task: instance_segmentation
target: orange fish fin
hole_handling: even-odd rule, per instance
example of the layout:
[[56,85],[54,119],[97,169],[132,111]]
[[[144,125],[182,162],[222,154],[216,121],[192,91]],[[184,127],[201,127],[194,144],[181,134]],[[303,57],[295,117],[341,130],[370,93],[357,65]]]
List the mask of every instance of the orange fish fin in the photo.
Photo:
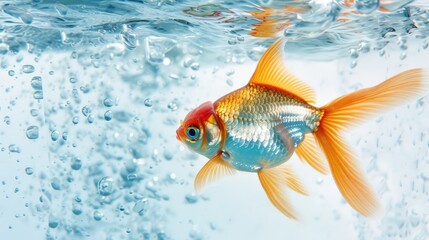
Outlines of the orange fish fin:
[[307,191],[300,180],[299,179],[295,174],[291,166],[287,164],[284,164],[276,168],[282,171],[282,173],[287,182],[287,186],[296,192],[304,195],[308,195],[308,193]]
[[335,100],[323,107],[324,115],[317,130],[314,133],[317,140],[327,158],[335,181],[340,191],[349,204],[357,211],[365,216],[370,216],[375,214],[379,208],[378,200],[368,184],[356,162],[353,154],[347,145],[340,137],[340,132],[347,127],[352,126],[377,112],[396,105],[408,100],[420,97],[427,93],[427,80],[425,80],[425,75],[423,69],[413,69],[401,73],[391,78],[376,86],[360,90],[346,95]]
[[413,99],[417,99],[429,93],[429,83],[428,78],[424,70],[418,68],[405,71],[392,77],[373,87],[362,89],[352,93],[342,96],[321,108],[325,111],[324,116],[325,122],[329,122],[329,125],[336,128],[341,129],[356,125],[369,117],[374,115],[379,112],[396,106]]
[[362,170],[357,166],[355,158],[353,154],[348,147],[345,142],[342,141],[337,130],[323,127],[320,127],[316,133],[316,137],[327,157],[335,182],[346,201],[357,211],[364,216],[372,216],[379,210],[380,206],[376,196],[368,184],[366,179],[363,177]]
[[237,171],[230,166],[222,159],[221,154],[219,154],[207,162],[198,173],[195,179],[194,184],[195,191],[198,192],[206,185],[211,183],[226,175],[232,175]]
[[297,219],[296,213],[292,207],[287,199],[284,189],[285,186],[288,186],[294,190],[300,193],[306,194],[306,192],[299,181],[295,177],[292,173],[290,169],[282,166],[276,168],[266,169],[258,171],[258,176],[262,186],[272,204],[281,212],[288,217],[293,219]]
[[311,134],[307,134],[304,139],[302,143],[300,143],[295,152],[296,152],[298,156],[301,160],[306,162],[316,170],[321,173],[325,175],[329,173],[329,168],[328,164],[321,151],[313,135]]
[[250,84],[262,85],[274,87],[293,94],[301,98],[309,103],[315,103],[316,101],[315,94],[312,88],[305,83],[298,79],[289,72],[284,65],[283,56],[283,42],[281,38],[278,40],[269,47],[260,60],[254,73],[249,83]]

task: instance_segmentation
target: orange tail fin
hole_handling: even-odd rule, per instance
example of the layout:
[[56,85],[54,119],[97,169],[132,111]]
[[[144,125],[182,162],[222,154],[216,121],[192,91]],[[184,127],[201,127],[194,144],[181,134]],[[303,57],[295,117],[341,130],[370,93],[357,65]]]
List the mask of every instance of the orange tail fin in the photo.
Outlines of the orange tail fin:
[[337,185],[340,191],[349,204],[357,211],[365,216],[370,216],[374,214],[379,207],[378,201],[362,174],[362,172],[356,163],[354,155],[347,145],[342,139],[340,135],[341,131],[360,122],[368,117],[373,115],[378,112],[400,104],[406,101],[418,98],[427,94],[428,85],[423,69],[413,69],[401,73],[391,78],[376,86],[360,90],[343,96],[322,107],[324,111],[324,115],[318,128],[314,133],[318,143],[321,147],[327,157],[332,174]]

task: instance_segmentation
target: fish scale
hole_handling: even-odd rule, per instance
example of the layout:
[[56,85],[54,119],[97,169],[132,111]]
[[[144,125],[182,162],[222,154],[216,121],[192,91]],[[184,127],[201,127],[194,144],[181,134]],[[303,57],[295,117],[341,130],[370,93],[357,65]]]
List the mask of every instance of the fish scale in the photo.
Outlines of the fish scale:
[[[293,151],[303,139],[304,134],[311,132],[318,126],[322,111],[308,104],[304,101],[288,93],[269,87],[249,84],[249,85],[236,91],[231,93],[220,99],[214,104],[216,113],[225,124],[227,135],[223,151],[231,153],[232,158],[230,164],[244,171],[254,171],[262,169],[263,165],[269,167],[279,165],[287,160],[293,152]],[[247,150],[245,154],[238,153],[244,146]],[[286,146],[289,141],[291,146]]]

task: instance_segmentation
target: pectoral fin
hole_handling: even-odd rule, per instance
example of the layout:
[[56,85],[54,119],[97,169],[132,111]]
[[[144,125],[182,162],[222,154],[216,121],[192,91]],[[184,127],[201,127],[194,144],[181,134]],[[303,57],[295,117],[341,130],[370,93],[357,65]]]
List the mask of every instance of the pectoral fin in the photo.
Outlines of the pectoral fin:
[[198,192],[206,185],[215,181],[225,175],[233,175],[236,171],[223,160],[221,153],[208,161],[198,173],[195,179],[194,184],[195,191]]
[[272,204],[286,216],[293,219],[297,219],[296,213],[292,207],[287,199],[286,194],[285,187],[288,186],[293,190],[301,194],[308,195],[304,188],[300,182],[293,173],[291,168],[285,165],[283,165],[276,168],[267,169],[259,171],[258,174],[259,179],[263,188]]

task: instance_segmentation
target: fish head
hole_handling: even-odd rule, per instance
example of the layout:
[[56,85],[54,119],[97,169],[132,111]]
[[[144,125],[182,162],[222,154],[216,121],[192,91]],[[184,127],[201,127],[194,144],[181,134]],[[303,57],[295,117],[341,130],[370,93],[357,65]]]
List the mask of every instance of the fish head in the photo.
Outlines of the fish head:
[[222,137],[221,126],[214,110],[213,103],[211,102],[205,102],[190,112],[189,112],[176,131],[176,138],[193,151],[210,158],[216,155],[219,149]]

